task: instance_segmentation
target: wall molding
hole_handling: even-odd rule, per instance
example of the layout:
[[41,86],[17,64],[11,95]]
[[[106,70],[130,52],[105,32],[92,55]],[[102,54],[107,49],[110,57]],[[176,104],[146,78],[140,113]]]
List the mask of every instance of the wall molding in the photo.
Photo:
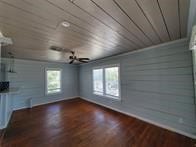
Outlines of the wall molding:
[[[26,105],[28,106],[21,107],[17,109],[15,109],[12,111],[23,110],[21,109],[31,108],[42,105],[44,105],[48,104],[62,101],[67,100],[78,98],[81,96],[75,96],[73,97],[68,97],[55,100],[47,101],[47,100],[44,102],[34,104],[33,105],[30,101],[31,105]],[[46,98],[41,98],[44,99]]]
[[81,96],[75,96],[73,97],[69,97],[56,100],[48,101],[42,103],[38,103],[31,106],[33,107],[29,107],[27,108],[32,108],[37,106],[49,104],[62,101],[67,100],[76,99],[74,98],[78,98]]
[[188,40],[189,42],[189,38],[185,37],[187,38],[184,38],[168,42],[163,43],[156,45],[155,45],[148,47],[140,49],[135,50],[120,54],[107,57],[101,58],[102,59],[93,60],[87,63],[84,63],[78,65],[80,66],[86,65],[98,62],[107,60],[123,56],[130,55],[136,53],[143,52],[149,50],[155,49],[156,48],[165,47],[181,43],[189,43]]
[[196,135],[185,132],[169,126],[168,125],[164,125],[156,122],[149,119],[144,118],[131,113],[126,112],[118,109],[116,108],[111,107],[101,103],[97,102],[97,101],[82,97],[79,97],[82,99],[102,106],[110,109],[121,113],[132,117],[136,118],[140,120],[154,125],[160,127],[164,129],[166,129],[173,132],[189,137],[193,139],[196,139]]

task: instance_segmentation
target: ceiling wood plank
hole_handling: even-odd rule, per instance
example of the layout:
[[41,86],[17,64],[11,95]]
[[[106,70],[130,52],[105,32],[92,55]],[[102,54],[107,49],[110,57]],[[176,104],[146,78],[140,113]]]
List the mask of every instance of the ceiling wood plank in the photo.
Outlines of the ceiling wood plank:
[[109,16],[110,16],[117,22],[122,26],[128,30],[131,33],[138,39],[147,45],[152,45],[153,43],[153,42],[143,30],[134,22],[133,21],[131,18],[127,17],[125,13],[120,9],[118,5],[115,4],[113,0],[106,0],[108,1],[102,0],[90,0],[97,6],[101,9]]
[[[96,40],[92,40],[92,37],[94,36],[91,36],[87,33],[84,32],[84,30],[82,36],[80,30],[82,31],[81,29],[76,31],[77,27],[76,28],[73,24],[69,29],[63,30],[58,31],[58,29],[55,30],[42,26],[38,24],[33,25],[36,26],[36,32],[37,30],[38,29],[40,31],[38,28],[41,26],[41,31],[45,34],[46,33],[51,34],[53,37],[56,33],[58,36],[58,34],[62,35],[67,34],[63,37],[67,38],[65,37],[69,38],[77,36],[78,38],[78,35],[80,39],[85,40],[83,39],[87,38],[86,41],[91,41],[91,42],[96,44],[101,45],[105,48],[107,49],[108,48],[107,46],[115,48],[113,47],[120,47],[120,45],[118,44],[112,45],[108,45],[108,43],[106,39],[105,41],[100,43],[100,42]],[[18,25],[21,26],[19,25],[23,24],[23,27],[27,27],[32,30],[33,29],[31,25],[32,24],[33,24],[32,22],[25,26],[26,22],[25,21],[23,22],[19,22]],[[11,20],[6,18],[1,21],[6,21],[4,22]],[[11,17],[15,18],[16,16],[12,13]],[[15,23],[18,21],[15,20],[10,22]],[[72,32],[73,31],[75,32],[74,36],[73,36]],[[124,49],[122,46],[121,49]],[[63,29],[62,27],[59,28]],[[42,30],[43,27],[44,30]],[[9,12],[8,14],[10,15]],[[89,37],[84,37],[87,36]],[[78,41],[80,41],[79,39]]]
[[[5,22],[0,22],[0,27],[3,32],[6,32],[3,34],[9,35],[7,36],[12,36],[13,38],[17,35],[14,34],[17,34],[21,36],[23,35],[27,35],[34,36],[40,38],[40,37],[45,38],[47,38],[49,40],[48,43],[51,43],[51,41],[57,42],[57,44],[62,45],[69,46],[70,44],[71,43],[75,45],[73,49],[77,48],[84,45],[89,45],[94,47],[101,48],[106,51],[107,49],[108,51],[115,50],[119,50],[123,51],[124,49],[121,48],[116,46],[115,48],[111,46],[102,46],[97,44],[92,41],[88,41],[84,39],[84,35],[83,38],[83,39],[76,37],[73,36],[73,34],[68,35],[68,37],[63,37],[60,35],[59,34],[55,35],[54,33],[50,32],[43,31],[35,29],[22,27],[18,26],[17,27],[9,24],[5,24]],[[13,30],[13,33],[10,33],[11,30]],[[62,42],[66,43],[64,44],[60,43]],[[73,43],[76,42],[78,42],[77,43]],[[76,44],[77,44],[79,45],[77,46]],[[42,48],[39,49],[42,50]],[[45,48],[48,49],[50,48]],[[51,35],[52,33],[52,37]],[[78,33],[77,35],[79,35]],[[82,37],[81,35],[80,37]],[[72,36],[74,37],[71,37]]]
[[[76,51],[77,56],[91,58],[92,60],[127,52],[150,46],[150,45],[177,39],[186,36],[186,31],[188,12],[189,0],[106,0],[54,0],[0,0],[0,30],[4,35],[12,38],[14,43],[7,51],[11,49],[17,58],[25,58],[29,59],[64,62],[68,62],[68,54],[61,53],[48,49],[53,45],[70,49]],[[64,28],[61,24],[64,20],[71,24],[69,28]]]
[[138,27],[141,28],[144,33],[151,39],[154,44],[156,44],[160,43],[161,40],[160,37],[154,28],[154,27],[145,15],[145,14],[141,8],[135,0],[113,0],[131,20],[136,24],[138,24]]
[[[93,33],[89,32],[85,34],[90,34],[91,36],[90,35],[91,39],[93,37],[97,40],[99,41],[97,42],[102,41],[103,44],[110,44],[110,42],[111,41],[107,41],[107,42],[105,41],[109,39],[106,38],[96,37]],[[13,17],[14,19],[14,17],[17,18],[17,15],[19,10],[17,11],[18,10],[13,11],[16,13],[9,14],[10,12],[8,8],[7,11],[8,10],[6,14],[6,11],[7,10],[3,10],[3,12],[5,12],[4,16],[5,15],[9,15]],[[24,5],[27,6],[24,8],[28,9],[26,11],[31,8],[31,13],[32,13],[34,12],[39,13],[35,15],[37,15],[40,13],[42,14],[43,12],[39,9],[35,9],[34,11],[34,8],[32,8],[27,5],[28,6]],[[84,34],[84,29],[80,28],[77,28],[79,27],[74,25],[76,24],[72,24],[71,28],[72,27],[76,26],[75,27],[75,29],[78,29],[76,30],[80,29],[79,33],[81,33],[81,30]],[[120,46],[122,45],[122,48],[127,48],[123,45],[122,44],[120,45],[116,43],[111,43],[112,44],[114,45],[112,46]],[[20,7],[20,3],[18,3],[23,1],[20,1],[16,3],[18,7],[19,5]],[[58,21],[57,19],[57,22],[62,22],[59,20],[62,20],[61,17]],[[6,1],[8,2],[12,2],[12,0],[8,0],[10,1]],[[51,17],[51,15],[47,13],[47,15]],[[56,29],[57,30],[58,28],[62,28],[58,26]],[[31,15],[29,15],[29,18],[31,18]],[[6,6],[3,7],[6,9]],[[130,49],[132,46],[129,46]],[[113,40],[116,41],[117,43],[117,40]],[[110,38],[112,37],[110,36],[109,36]],[[44,17],[43,15],[42,17]],[[19,17],[18,19],[20,19]],[[70,28],[69,29],[70,31]]]
[[52,22],[51,19],[47,19],[43,17],[36,15],[38,16],[31,14],[33,13],[29,13],[26,11],[22,10],[22,9],[15,6],[15,4],[17,4],[21,1],[15,0],[17,1],[12,2],[12,0],[5,0],[7,1],[2,0],[1,2],[0,0],[0,6],[1,16],[7,15],[11,15],[10,16],[14,14],[18,16],[20,16],[20,18],[22,18],[26,21],[33,20],[37,23],[45,24],[48,28],[49,27],[53,29],[57,29],[56,28],[58,21],[54,21],[54,18]]
[[[14,44],[18,45],[23,44],[22,46],[25,46],[26,48],[29,46],[34,46],[33,44],[39,43],[41,41],[43,42],[41,47],[37,48],[35,49],[38,50],[49,50],[49,46],[51,45],[55,45],[65,47],[71,43],[77,42],[79,43],[79,44],[77,47],[75,43],[74,45],[75,47],[71,50],[78,50],[82,48],[86,49],[84,50],[89,50],[89,52],[91,51],[98,55],[99,52],[105,55],[110,54],[111,54],[111,49],[114,51],[112,52],[123,52],[123,50],[116,48],[109,49],[98,46],[95,44],[88,42],[82,42],[82,40],[75,40],[75,42],[73,39],[69,40],[65,40],[66,44],[62,44],[58,42],[60,39],[61,38],[57,37],[51,39],[50,37],[45,37],[47,36],[45,35],[40,35],[39,33],[39,32],[30,31],[23,28],[24,27],[16,29],[16,27],[13,27],[7,24],[2,26],[1,22],[0,24],[0,28],[3,28],[2,30],[3,32],[5,27],[6,31],[5,29],[6,35],[14,37],[13,38]],[[44,42],[45,41],[41,40],[38,43],[37,40],[32,41],[34,40],[31,39],[30,41],[25,40],[30,36],[31,37],[35,36],[33,37],[40,40],[40,37],[41,36],[45,39],[46,38],[46,43],[47,45],[47,41],[49,45],[43,46]],[[22,40],[25,37],[26,39]],[[92,57],[92,59],[94,58],[96,57]],[[22,39],[20,39],[21,37]],[[11,32],[12,31],[14,32]]]
[[79,1],[75,1],[74,5],[75,4],[76,5],[84,11],[88,13],[88,14],[92,16],[106,25],[114,30],[115,30],[119,33],[127,38],[131,41],[136,43],[138,45],[146,46],[145,45],[141,40],[142,39],[137,38],[134,34],[130,32],[120,24],[116,21],[110,16],[105,13],[105,12],[95,5],[92,1],[88,0],[81,0]]
[[140,6],[148,19],[154,27],[156,31],[159,35],[162,41],[165,42],[170,40],[169,33],[168,35],[167,29],[165,25],[162,17],[161,12],[157,3],[156,0],[136,0],[136,1]]
[[169,33],[172,40],[175,40],[180,38],[180,32],[181,32],[180,30],[179,17],[178,0],[157,0],[157,1],[159,5],[167,26],[168,28]]
[[[79,19],[78,20],[78,15],[76,18],[73,14],[68,16],[67,16],[68,14],[65,15],[61,14],[66,12],[64,12],[58,8],[57,8],[53,5],[46,1],[40,0],[33,0],[35,1],[28,0],[24,0],[26,1],[31,4],[32,4],[41,10],[52,10],[52,12],[55,12],[55,17],[59,17],[60,16],[64,19],[71,23],[71,25],[75,26],[78,29],[80,29],[80,31],[87,31],[89,35],[90,33],[92,38],[93,37],[98,40],[103,42],[104,40],[104,44],[106,43],[110,43],[115,45],[118,44],[119,40],[119,38],[117,38],[115,34],[107,32],[108,33],[103,32],[103,29],[101,28],[96,32],[95,33],[95,28],[97,25],[92,26],[94,25],[89,24],[83,20]],[[135,45],[129,44],[129,48],[131,47],[136,48],[136,46]],[[128,46],[121,43],[122,47],[126,48]],[[53,15],[53,13],[48,12],[48,14]],[[75,7],[74,11],[76,9]],[[107,41],[107,42],[105,41],[106,39]]]
[[188,16],[189,5],[189,1],[187,0],[179,0],[179,4],[180,16],[180,22],[181,26],[180,24],[181,29],[180,27],[181,31],[181,37],[186,37],[187,35],[187,30]]
[[[131,9],[133,11],[129,14],[133,14],[134,15],[129,15],[125,9],[124,8],[125,5],[121,5],[124,1],[120,3],[116,2],[118,1],[110,0],[106,0],[108,1],[102,0],[91,0],[95,3],[109,15],[130,32],[131,32],[138,38],[139,38],[147,45],[155,44],[160,43],[159,37],[156,34],[153,30],[148,21],[145,22],[146,18],[144,17],[142,12],[139,8],[136,3],[130,4],[129,8],[128,9],[130,13]],[[143,16],[143,19],[137,19],[141,16]],[[143,24],[145,23],[146,25],[146,26],[141,24],[143,23]],[[137,12],[134,14],[133,13],[134,11]],[[138,10],[140,11],[137,11]]]
[[53,10],[47,13],[51,13],[56,15],[56,17],[60,16],[65,20],[79,27],[84,30],[89,32],[94,35],[94,37],[104,40],[107,40],[107,42],[111,42],[115,44],[117,43],[121,43],[122,47],[126,47],[129,46],[129,48],[138,48],[138,44],[137,46],[134,42],[131,42],[118,34],[118,33],[112,30],[108,27],[104,25],[97,20],[86,13],[71,3],[67,1],[58,0],[52,1],[34,0],[35,1],[28,0],[24,0],[26,1],[45,11],[49,10]]

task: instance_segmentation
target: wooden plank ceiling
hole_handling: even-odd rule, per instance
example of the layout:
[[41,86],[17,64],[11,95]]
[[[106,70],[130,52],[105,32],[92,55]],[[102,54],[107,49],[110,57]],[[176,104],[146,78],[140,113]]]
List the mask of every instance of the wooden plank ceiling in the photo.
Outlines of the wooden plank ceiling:
[[[0,0],[0,30],[5,36],[13,38],[14,44],[6,50],[15,53],[16,58],[20,58],[62,62],[67,62],[68,60],[69,53],[61,53],[49,50],[50,46],[54,45],[76,51],[76,54],[80,57],[88,57],[92,60],[130,51],[141,49],[146,47],[181,38],[186,37],[188,11],[189,5],[189,0]],[[71,23],[70,27],[66,28],[60,24],[64,21]]]

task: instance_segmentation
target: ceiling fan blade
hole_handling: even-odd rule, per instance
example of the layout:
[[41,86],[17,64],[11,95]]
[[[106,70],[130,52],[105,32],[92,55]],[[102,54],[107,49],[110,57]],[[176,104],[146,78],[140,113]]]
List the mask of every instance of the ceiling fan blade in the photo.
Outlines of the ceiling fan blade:
[[79,60],[79,62],[86,63],[88,63],[88,61],[83,60]]
[[69,49],[56,46],[52,46],[51,45],[50,50],[61,52],[70,52],[70,50]]
[[71,64],[75,61],[73,60],[72,60],[68,63]]
[[72,55],[73,57],[75,54],[75,52],[74,51],[70,51],[70,52]]
[[77,58],[80,60],[91,60],[88,58]]

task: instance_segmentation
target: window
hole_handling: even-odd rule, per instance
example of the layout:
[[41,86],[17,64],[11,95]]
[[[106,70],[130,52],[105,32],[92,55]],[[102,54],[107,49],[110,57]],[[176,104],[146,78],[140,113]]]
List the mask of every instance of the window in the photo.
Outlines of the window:
[[93,84],[94,88],[94,92],[98,94],[103,94],[103,69],[97,69],[93,70],[93,76],[94,86]]
[[48,94],[52,94],[61,92],[61,69],[46,69],[46,93]]
[[119,77],[118,73],[119,75],[118,67],[112,67],[110,68],[105,68],[105,85],[106,89],[105,93],[108,95],[114,96],[118,97],[119,95],[119,82],[118,80],[119,78],[118,75]]
[[93,93],[96,94],[101,95],[112,98],[119,99],[120,95],[119,78],[119,66],[115,65],[116,66],[106,66],[98,68],[93,69]]

